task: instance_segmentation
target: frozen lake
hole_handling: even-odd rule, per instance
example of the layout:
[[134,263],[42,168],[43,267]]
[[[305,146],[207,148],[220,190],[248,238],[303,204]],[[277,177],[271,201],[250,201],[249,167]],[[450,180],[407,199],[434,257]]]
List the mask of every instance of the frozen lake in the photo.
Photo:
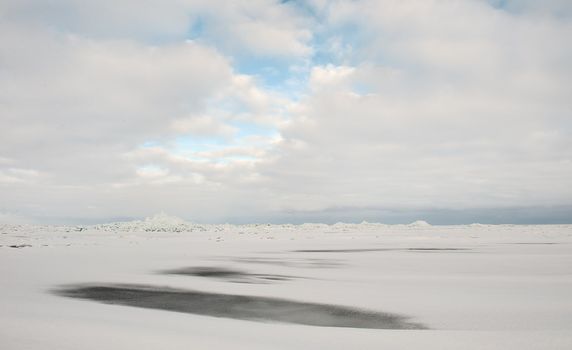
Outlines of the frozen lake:
[[0,265],[2,281],[0,315],[0,348],[5,349],[311,349],[381,349],[572,349],[572,225],[525,226],[498,225],[432,226],[419,223],[412,225],[347,224],[325,225],[195,225],[180,223],[164,224],[141,223],[78,227],[0,225]]

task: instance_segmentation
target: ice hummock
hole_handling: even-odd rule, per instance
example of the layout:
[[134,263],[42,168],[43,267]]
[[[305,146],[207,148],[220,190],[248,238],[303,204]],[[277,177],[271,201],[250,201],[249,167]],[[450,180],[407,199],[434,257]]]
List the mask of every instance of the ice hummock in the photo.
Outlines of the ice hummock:
[[190,223],[176,216],[169,215],[164,212],[157,213],[153,216],[145,218],[143,222],[150,226],[158,226],[162,227],[177,226],[188,224]]
[[407,225],[407,226],[412,227],[431,227],[433,226],[426,221],[422,220],[418,220],[414,222]]
[[185,220],[176,216],[169,215],[164,212],[161,212],[153,216],[148,217],[143,220],[138,220],[126,222],[120,222],[97,225],[90,227],[92,229],[108,231],[115,230],[119,231],[146,232],[182,232],[203,231],[206,229],[203,225],[199,225]]

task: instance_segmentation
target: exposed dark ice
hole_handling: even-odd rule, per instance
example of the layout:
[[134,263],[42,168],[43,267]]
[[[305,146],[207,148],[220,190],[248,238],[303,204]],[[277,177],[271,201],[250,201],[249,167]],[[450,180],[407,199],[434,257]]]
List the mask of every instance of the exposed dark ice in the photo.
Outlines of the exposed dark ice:
[[295,277],[290,276],[273,274],[267,274],[251,273],[235,269],[232,269],[224,267],[214,267],[207,266],[203,267],[191,267],[162,271],[163,274],[182,275],[202,277],[222,279],[230,282],[241,283],[265,283],[290,280]]
[[345,249],[311,249],[295,250],[292,252],[303,253],[350,253],[371,252],[394,251],[399,251],[422,252],[428,252],[459,251],[466,251],[471,250],[466,248],[431,248],[420,247],[416,248],[367,248]]
[[141,285],[117,284],[104,284],[102,285],[86,285],[65,287],[55,291],[57,295],[73,298],[97,301],[103,303],[162,310],[216,317],[264,322],[277,322],[329,327],[343,327],[377,329],[427,329],[423,324],[410,322],[406,316],[396,314],[365,310],[349,307],[298,301],[267,297],[227,294]]

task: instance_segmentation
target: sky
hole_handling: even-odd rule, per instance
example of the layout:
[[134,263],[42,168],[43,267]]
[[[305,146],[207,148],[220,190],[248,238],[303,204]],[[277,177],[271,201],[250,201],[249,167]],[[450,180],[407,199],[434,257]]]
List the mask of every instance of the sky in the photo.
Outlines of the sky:
[[483,223],[572,223],[572,2],[568,0],[242,0],[1,0],[0,5],[0,222],[61,223],[91,223],[142,218],[162,211],[199,223],[244,223],[359,222],[406,223],[420,218],[434,224]]

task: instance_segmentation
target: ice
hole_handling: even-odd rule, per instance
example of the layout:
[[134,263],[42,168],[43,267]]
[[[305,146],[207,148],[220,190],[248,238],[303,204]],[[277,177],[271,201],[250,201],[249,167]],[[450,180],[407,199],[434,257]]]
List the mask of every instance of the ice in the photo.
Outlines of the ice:
[[358,223],[279,225],[258,224],[242,225],[209,225],[193,223],[163,213],[144,220],[85,226],[0,225],[0,301],[0,341],[2,349],[142,349],[147,348],[192,349],[369,349],[392,348],[421,349],[572,349],[572,225],[476,225],[442,226],[421,224],[393,225],[366,222]]
[[431,225],[427,222],[422,220],[418,220],[414,222],[408,225],[408,226],[413,227],[431,227]]

